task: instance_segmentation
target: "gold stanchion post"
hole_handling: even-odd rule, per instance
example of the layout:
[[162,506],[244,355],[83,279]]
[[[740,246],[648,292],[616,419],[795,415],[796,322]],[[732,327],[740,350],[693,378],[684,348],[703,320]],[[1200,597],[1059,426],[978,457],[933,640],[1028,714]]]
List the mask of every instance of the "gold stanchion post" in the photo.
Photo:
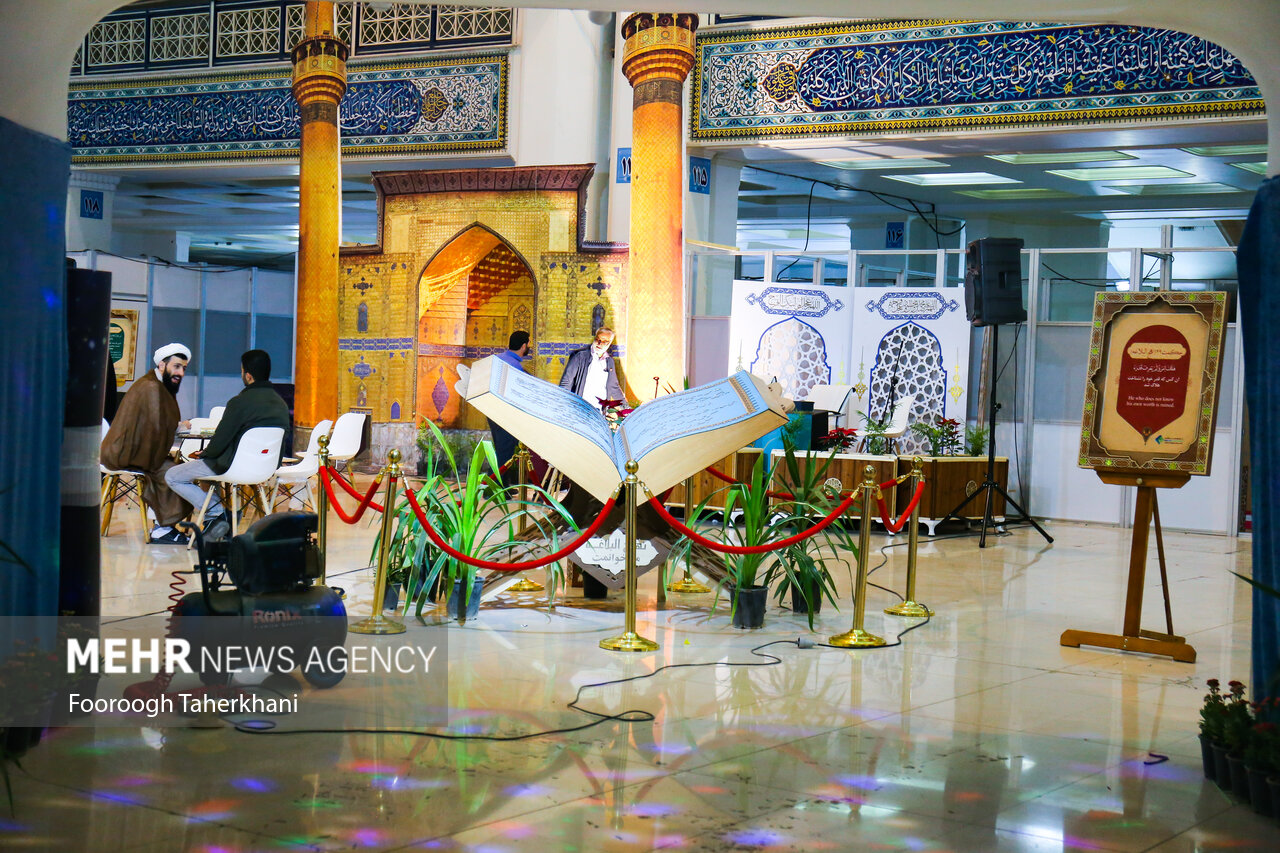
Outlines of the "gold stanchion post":
[[[686,552],[684,564],[684,574],[681,580],[668,585],[668,591],[673,592],[690,594],[709,593],[710,589],[693,578],[691,572],[691,551]],[[693,487],[694,479],[690,477],[684,481],[685,517],[685,525],[690,524],[693,505]]]
[[858,568],[855,587],[855,612],[853,626],[849,632],[829,637],[829,645],[846,648],[879,647],[887,644],[885,639],[864,630],[863,625],[865,614],[870,536],[872,520],[872,505],[878,488],[875,479],[875,468],[869,465],[864,468],[863,501],[859,538]]
[[599,641],[600,647],[606,650],[640,652],[659,650],[659,643],[638,635],[636,631],[637,584],[636,549],[636,502],[638,495],[639,481],[637,476],[638,463],[630,459],[625,466],[627,476],[624,481],[626,540],[626,601],[625,632],[621,635]]
[[[527,510],[528,505],[527,474],[530,468],[530,453],[522,443],[517,445],[517,450],[513,457],[518,473],[518,491],[522,509]],[[506,589],[511,592],[537,592],[546,589],[543,585],[523,575],[518,581]],[[518,529],[520,533],[524,533],[528,527],[528,520],[526,516],[521,514]]]
[[[319,581],[322,586],[327,586],[327,519],[329,507],[327,490],[324,486],[323,474],[321,473],[316,507],[318,518],[317,541],[320,558],[320,577]],[[329,438],[326,434],[318,438],[318,452],[319,466],[322,471],[328,468],[329,460]]]
[[387,478],[381,527],[379,554],[375,582],[373,615],[349,627],[350,632],[365,634],[394,634],[406,632],[406,628],[403,623],[387,617],[382,612],[385,592],[389,546],[395,512],[395,488],[401,475],[400,461],[402,457],[398,449],[392,449],[388,454],[388,463],[382,474]]
[[[909,523],[906,594],[903,602],[885,609],[886,614],[904,617],[928,617],[933,615],[933,611],[915,601],[915,587],[917,567],[919,505],[918,501],[912,512]],[[912,487],[911,492],[913,496],[924,478],[922,465],[924,460],[919,456],[913,456],[911,477]]]

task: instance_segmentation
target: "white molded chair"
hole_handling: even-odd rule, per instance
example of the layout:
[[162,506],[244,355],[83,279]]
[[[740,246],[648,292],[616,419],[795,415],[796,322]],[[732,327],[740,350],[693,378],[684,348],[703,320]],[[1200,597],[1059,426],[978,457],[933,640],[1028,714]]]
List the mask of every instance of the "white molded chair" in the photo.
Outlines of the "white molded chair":
[[303,508],[309,506],[314,510],[316,504],[310,480],[319,473],[319,437],[329,435],[333,422],[327,419],[317,424],[312,430],[307,450],[301,454],[296,464],[283,465],[276,470],[270,494],[271,498],[268,506],[273,512],[280,492],[286,500],[292,503],[295,498],[301,498]]
[[[179,446],[179,454],[183,461],[191,461],[193,452],[200,451],[207,444],[207,440],[197,439],[184,439]],[[190,423],[189,432],[195,433],[216,428],[216,422],[211,418],[192,417]]]
[[212,426],[216,427],[221,420],[225,412],[225,406],[216,406],[211,409],[208,420],[212,422]]
[[826,411],[834,414],[832,427],[840,427],[848,418],[848,407],[853,389],[851,385],[845,384],[830,385],[820,384],[812,387],[809,392],[807,399],[813,403],[814,411]]
[[[900,452],[899,441],[906,432],[909,426],[910,409],[914,400],[911,396],[901,397],[896,401],[883,437],[888,440],[888,449],[895,453]],[[862,447],[866,447],[866,438],[864,438]]]
[[[111,469],[100,463],[100,472],[102,476],[101,499],[101,515],[100,536],[107,536],[115,503],[121,500],[132,500],[137,503],[141,516],[143,541],[149,542],[151,525],[147,516],[147,506],[142,495],[145,473],[137,469]],[[101,429],[101,436],[104,440],[109,430],[109,423],[103,418]]]
[[228,485],[230,494],[231,529],[233,535],[237,531],[240,496],[239,486],[252,486],[265,507],[270,505],[266,502],[265,485],[275,472],[279,464],[285,429],[278,427],[257,427],[247,430],[241,437],[231,464],[225,473],[201,479],[210,484],[210,489],[195,521],[201,525],[214,489]]
[[362,438],[364,425],[367,415],[359,412],[348,412],[339,417],[333,427],[328,446],[329,463],[336,467],[340,463],[348,463],[359,452]]

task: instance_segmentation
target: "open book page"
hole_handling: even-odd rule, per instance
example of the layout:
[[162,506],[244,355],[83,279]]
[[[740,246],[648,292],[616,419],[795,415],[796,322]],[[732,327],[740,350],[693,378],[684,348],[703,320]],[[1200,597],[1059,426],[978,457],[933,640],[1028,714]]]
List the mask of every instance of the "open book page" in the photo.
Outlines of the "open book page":
[[579,396],[536,377],[515,369],[493,356],[474,363],[466,396],[468,402],[596,498],[606,501],[622,478],[614,434],[598,409]]
[[743,370],[730,377],[644,403],[625,419],[617,435],[623,448],[622,464],[629,457],[640,464],[638,477],[655,493],[663,491],[787,422],[783,400],[760,379]]

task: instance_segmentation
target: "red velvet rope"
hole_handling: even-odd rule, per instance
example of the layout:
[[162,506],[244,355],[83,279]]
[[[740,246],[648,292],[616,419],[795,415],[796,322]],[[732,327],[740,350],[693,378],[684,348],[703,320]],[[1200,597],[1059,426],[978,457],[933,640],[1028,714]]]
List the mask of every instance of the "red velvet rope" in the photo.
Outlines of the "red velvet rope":
[[[328,496],[330,504],[343,522],[353,524],[359,521],[366,510],[371,507],[376,511],[382,512],[384,508],[372,500],[382,482],[381,474],[374,480],[367,493],[362,495],[345,481],[342,475],[326,466],[320,469],[322,484]],[[360,503],[351,517],[345,513],[337,500],[332,488],[331,477],[336,478],[341,486],[351,495],[360,499]],[[393,489],[395,477],[392,481]]]
[[663,519],[675,529],[695,542],[718,552],[733,554],[743,554],[764,553],[785,548],[821,531],[839,517],[852,505],[857,493],[851,493],[828,515],[810,529],[773,543],[751,546],[735,546],[722,544],[702,536],[686,526],[670,514],[659,499],[651,496],[649,502]]
[[[885,503],[882,497],[877,497],[881,519],[887,530],[892,533],[897,533],[901,531],[907,520],[918,504],[925,484],[921,479],[917,484],[914,494],[905,510],[897,520],[896,524],[890,521]],[[881,489],[891,485],[893,481],[889,484],[881,484]]]
[[451,547],[428,522],[414,492],[406,486],[404,491],[418,520],[434,544],[451,557],[472,566],[503,572],[517,572],[543,567],[564,558],[578,549],[597,532],[606,517],[614,507],[616,497],[611,497],[604,505],[596,520],[575,539],[558,551],[534,560],[517,563],[503,563],[479,559],[462,553]]

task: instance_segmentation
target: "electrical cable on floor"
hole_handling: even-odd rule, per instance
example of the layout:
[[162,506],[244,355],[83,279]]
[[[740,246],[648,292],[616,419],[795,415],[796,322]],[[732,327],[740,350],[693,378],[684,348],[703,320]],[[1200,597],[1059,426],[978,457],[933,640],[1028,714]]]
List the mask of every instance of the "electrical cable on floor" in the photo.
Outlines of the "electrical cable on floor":
[[[551,735],[566,734],[582,731],[612,721],[633,723],[652,722],[657,719],[652,712],[631,708],[614,715],[585,708],[580,705],[583,690],[607,687],[651,678],[666,670],[712,666],[743,667],[777,666],[783,663],[782,658],[760,650],[776,645],[793,645],[800,649],[816,647],[845,649],[827,644],[813,642],[806,637],[795,640],[774,640],[750,649],[752,655],[768,659],[764,661],[720,661],[668,664],[647,673],[579,686],[574,699],[567,704],[569,708],[597,718],[578,726],[551,729],[515,735],[457,734],[398,728],[374,729],[368,728],[320,729],[274,729],[274,722],[261,720],[237,721],[219,717],[233,726],[235,731],[255,735],[348,734],[355,733],[417,736],[449,741],[486,741],[501,742],[518,741]],[[931,621],[927,618],[922,622],[903,630],[894,641],[877,648],[891,648],[902,644],[901,636]]]

